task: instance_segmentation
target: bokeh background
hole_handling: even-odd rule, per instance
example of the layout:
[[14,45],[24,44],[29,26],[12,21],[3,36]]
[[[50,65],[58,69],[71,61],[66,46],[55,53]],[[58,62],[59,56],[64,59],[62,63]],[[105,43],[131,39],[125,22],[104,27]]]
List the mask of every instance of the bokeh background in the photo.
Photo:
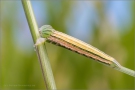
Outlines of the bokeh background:
[[[37,22],[39,27],[46,24],[52,25],[56,30],[63,32],[75,37],[96,47],[113,57],[122,65],[128,68],[135,70],[134,54],[134,50],[135,18],[135,1],[131,0],[98,1],[88,0],[85,1],[81,0],[38,0],[33,0],[32,5]],[[45,85],[40,67],[36,53],[33,46],[33,41],[25,15],[22,4],[20,0],[1,0],[0,3],[0,89],[45,89]],[[101,90],[133,90],[135,87],[134,78],[130,76],[120,72],[96,62],[91,59],[85,57],[65,49],[48,43],[46,43],[46,46],[51,65],[55,80],[57,88],[62,90],[65,89],[78,89]]]

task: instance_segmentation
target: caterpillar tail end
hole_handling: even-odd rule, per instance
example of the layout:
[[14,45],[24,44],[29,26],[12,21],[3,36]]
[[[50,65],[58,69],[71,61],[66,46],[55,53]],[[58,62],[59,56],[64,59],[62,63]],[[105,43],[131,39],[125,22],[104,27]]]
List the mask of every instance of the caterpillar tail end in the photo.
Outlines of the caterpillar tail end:
[[122,66],[115,60],[113,60],[113,64],[111,65],[112,67],[113,68],[119,71],[129,75],[135,77],[135,71]]
[[117,70],[129,75],[135,77],[135,71],[124,67],[122,66],[119,67],[114,69],[118,69]]

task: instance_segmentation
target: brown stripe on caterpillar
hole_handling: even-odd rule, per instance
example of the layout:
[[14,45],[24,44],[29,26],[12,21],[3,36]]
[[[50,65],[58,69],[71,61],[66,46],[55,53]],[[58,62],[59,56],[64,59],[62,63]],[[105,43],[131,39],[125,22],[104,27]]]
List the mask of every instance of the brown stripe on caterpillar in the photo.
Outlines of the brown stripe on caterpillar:
[[112,57],[108,55],[96,48],[84,42],[73,37],[58,31],[54,30],[52,34],[51,35],[61,39],[63,40],[67,40],[65,41],[68,42],[72,44],[73,45],[80,47],[80,48],[88,51],[94,54],[106,59],[107,60],[112,61],[115,59],[113,58]]
[[97,56],[92,53],[90,53],[78,47],[73,45],[68,42],[62,40],[56,37],[52,36],[51,36],[47,38],[47,41],[57,45],[61,46],[65,48],[73,51],[79,54],[83,55],[87,57],[92,58],[102,63],[104,63],[108,65],[112,64],[111,63],[110,61],[104,59],[104,58]]
[[[86,49],[86,48],[84,49],[78,46],[78,44],[77,45],[74,45],[72,42],[72,41],[70,42],[70,41],[67,41],[67,39],[65,40],[63,38],[65,38],[65,36],[67,36],[67,38],[69,39],[68,37],[71,37],[72,39],[74,37],[69,36],[61,32],[55,31],[50,35],[51,37],[56,37],[56,38],[59,38],[61,40],[65,41],[65,42],[70,43],[72,46],[80,48],[82,50],[86,51],[87,53],[92,53],[94,55],[99,57],[102,58],[107,61],[106,62],[108,61],[109,62],[111,63],[112,62],[104,57],[103,57],[97,54],[94,53]],[[74,42],[78,42],[78,40],[76,40]],[[74,51],[74,52],[77,52],[77,51]],[[101,53],[103,53],[102,51]],[[83,55],[83,54],[80,54]],[[59,34],[57,35],[57,34]],[[63,36],[64,35],[64,36]],[[72,50],[73,51],[73,50]],[[100,52],[100,51],[99,51]],[[85,56],[86,56],[86,55]],[[109,56],[110,57],[110,56]],[[104,62],[105,62],[105,61]]]

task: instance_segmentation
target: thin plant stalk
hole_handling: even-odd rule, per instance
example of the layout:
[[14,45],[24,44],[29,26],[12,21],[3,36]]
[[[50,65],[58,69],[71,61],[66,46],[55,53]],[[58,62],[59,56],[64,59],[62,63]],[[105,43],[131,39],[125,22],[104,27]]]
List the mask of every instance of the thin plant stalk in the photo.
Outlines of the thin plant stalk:
[[[38,46],[36,46],[36,52],[38,56],[40,63],[40,64],[42,71],[44,79],[46,85],[46,89],[51,90],[57,89],[56,88],[56,87],[52,71],[48,57],[46,51],[45,46],[46,45],[42,44]],[[39,33],[37,24],[35,18],[31,4],[30,0],[22,0],[22,3],[24,10],[29,26],[32,36],[34,43],[36,43],[36,41],[39,37],[40,39],[40,35]]]

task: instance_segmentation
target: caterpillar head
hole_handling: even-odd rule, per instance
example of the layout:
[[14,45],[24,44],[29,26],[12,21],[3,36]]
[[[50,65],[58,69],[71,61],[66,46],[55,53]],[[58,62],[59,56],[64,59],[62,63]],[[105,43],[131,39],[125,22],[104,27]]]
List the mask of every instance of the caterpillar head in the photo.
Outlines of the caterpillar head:
[[53,26],[47,25],[42,26],[39,30],[40,34],[42,38],[46,38],[50,36],[54,30],[52,27]]

